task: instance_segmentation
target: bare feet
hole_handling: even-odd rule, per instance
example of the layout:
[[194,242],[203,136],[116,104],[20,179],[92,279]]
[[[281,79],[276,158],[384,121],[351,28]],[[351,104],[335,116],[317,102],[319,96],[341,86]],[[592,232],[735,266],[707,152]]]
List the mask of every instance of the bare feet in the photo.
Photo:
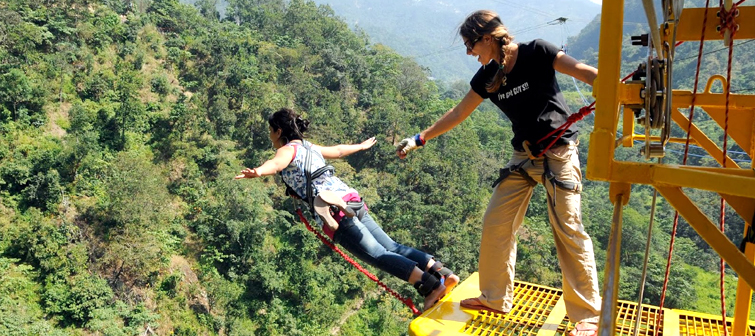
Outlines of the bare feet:
[[444,296],[451,292],[455,286],[459,283],[460,279],[457,275],[453,274],[447,276],[444,281],[445,291],[443,295]]
[[439,287],[438,287],[425,297],[423,308],[425,310],[426,310],[433,306],[439,300],[442,298],[446,291],[446,289],[445,285],[439,283]]
[[593,336],[597,335],[598,330],[598,326],[594,323],[588,322],[583,321],[576,324],[574,328],[570,331],[569,336]]
[[461,307],[474,310],[482,310],[500,314],[506,314],[505,312],[485,306],[480,300],[479,298],[469,298],[461,301],[460,304]]

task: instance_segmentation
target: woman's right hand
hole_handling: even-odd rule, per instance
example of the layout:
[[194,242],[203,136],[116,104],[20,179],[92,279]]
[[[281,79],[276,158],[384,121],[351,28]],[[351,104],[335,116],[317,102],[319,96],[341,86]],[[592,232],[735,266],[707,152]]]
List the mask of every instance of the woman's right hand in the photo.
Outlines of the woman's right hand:
[[376,143],[376,139],[375,137],[371,137],[360,144],[360,146],[361,150],[365,150],[370,148]]
[[406,138],[400,141],[396,148],[396,153],[400,159],[404,159],[408,154],[410,152],[418,148],[424,144],[418,142],[419,134],[412,137]]
[[256,169],[246,168],[242,170],[240,175],[235,176],[235,179],[252,178],[260,177],[261,176],[257,171]]

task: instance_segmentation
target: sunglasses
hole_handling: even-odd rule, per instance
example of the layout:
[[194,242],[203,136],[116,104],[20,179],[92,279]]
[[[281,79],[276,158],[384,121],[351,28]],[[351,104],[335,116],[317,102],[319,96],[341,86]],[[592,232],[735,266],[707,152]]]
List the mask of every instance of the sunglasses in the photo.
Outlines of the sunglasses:
[[471,52],[477,42],[481,39],[482,39],[482,36],[480,36],[472,40],[467,40],[464,44],[466,48],[467,52]]

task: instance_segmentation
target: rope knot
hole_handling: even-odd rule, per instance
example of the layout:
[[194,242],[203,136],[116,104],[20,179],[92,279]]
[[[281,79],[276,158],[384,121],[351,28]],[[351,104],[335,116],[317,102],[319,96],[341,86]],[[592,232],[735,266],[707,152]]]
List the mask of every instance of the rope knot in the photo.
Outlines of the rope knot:
[[719,34],[723,35],[728,30],[730,31],[732,36],[739,30],[739,24],[737,24],[735,20],[739,15],[738,3],[734,3],[730,10],[726,11],[723,6],[720,8],[719,13],[720,24],[718,28]]

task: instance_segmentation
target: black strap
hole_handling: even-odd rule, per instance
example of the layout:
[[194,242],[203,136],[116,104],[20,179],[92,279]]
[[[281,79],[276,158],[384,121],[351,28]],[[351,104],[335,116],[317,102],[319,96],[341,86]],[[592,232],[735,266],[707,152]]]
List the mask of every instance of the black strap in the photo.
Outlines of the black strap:
[[545,158],[543,163],[544,165],[544,173],[543,177],[551,182],[555,186],[553,187],[558,187],[565,190],[574,192],[581,193],[582,188],[582,184],[578,182],[564,181],[558,180],[553,172],[549,168],[547,162],[547,158]]
[[[334,172],[334,167],[327,165],[319,168],[313,172],[311,171],[312,159],[311,154],[313,150],[309,142],[302,139],[302,145],[306,150],[304,166],[304,171],[306,182],[305,200],[309,205],[313,218],[318,218],[314,208],[314,199],[313,180],[328,171]],[[324,163],[325,160],[321,153],[315,152]]]
[[414,285],[415,289],[419,292],[419,294],[426,297],[441,285],[440,280],[431,274],[425,271],[422,276],[420,281],[417,281]]
[[437,278],[440,279],[441,283],[444,283],[446,278],[454,274],[451,270],[445,267],[444,266],[441,262],[435,262],[428,270],[427,272],[431,274]]
[[505,179],[510,175],[515,172],[519,173],[531,186],[536,186],[538,182],[533,179],[522,167],[529,161],[525,160],[515,165],[511,166],[502,168],[499,171],[499,177],[494,182],[492,186],[494,188],[501,182]]
[[[745,252],[746,244],[749,243],[755,244],[755,231],[752,227],[753,223],[751,222],[747,227],[746,233],[745,234],[740,244],[740,250],[743,254]],[[755,221],[755,213],[753,216],[753,221]]]

